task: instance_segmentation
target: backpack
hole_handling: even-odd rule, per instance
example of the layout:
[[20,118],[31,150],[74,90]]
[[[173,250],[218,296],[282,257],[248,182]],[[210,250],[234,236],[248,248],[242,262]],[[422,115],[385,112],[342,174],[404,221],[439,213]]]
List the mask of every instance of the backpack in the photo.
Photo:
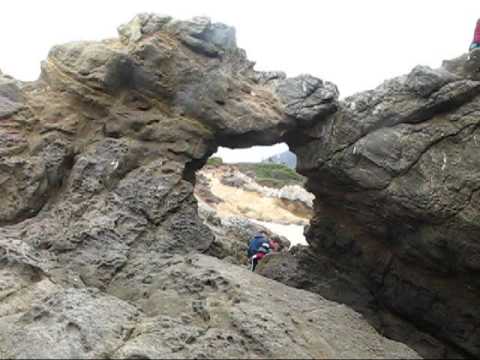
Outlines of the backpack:
[[248,258],[250,258],[254,255],[259,251],[263,244],[267,243],[268,245],[268,240],[262,235],[256,235],[251,241],[248,248],[247,253]]

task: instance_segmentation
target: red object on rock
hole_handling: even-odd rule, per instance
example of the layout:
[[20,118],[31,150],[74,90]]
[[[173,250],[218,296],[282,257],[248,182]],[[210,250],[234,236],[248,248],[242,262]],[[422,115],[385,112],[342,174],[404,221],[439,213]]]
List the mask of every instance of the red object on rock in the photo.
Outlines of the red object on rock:
[[255,256],[258,261],[262,259],[266,254],[262,252],[257,252],[259,253],[255,254]]
[[278,242],[270,240],[269,243],[269,245],[272,250],[272,251],[277,252],[279,248],[280,244]]
[[480,45],[480,19],[478,20],[477,21],[476,27],[475,29],[473,42],[475,43],[479,43]]

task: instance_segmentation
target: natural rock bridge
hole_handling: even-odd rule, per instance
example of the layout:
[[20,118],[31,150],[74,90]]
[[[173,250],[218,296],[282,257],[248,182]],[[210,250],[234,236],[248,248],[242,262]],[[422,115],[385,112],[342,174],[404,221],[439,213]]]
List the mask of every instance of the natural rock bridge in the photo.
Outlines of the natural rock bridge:
[[[180,356],[223,356],[266,356],[403,357],[415,355],[408,348],[390,341],[366,339],[366,346],[346,344],[349,337],[325,335],[319,328],[305,330],[303,322],[294,329],[277,317],[271,320],[277,331],[311,331],[313,337],[293,346],[291,340],[278,340],[277,349],[242,344],[246,330],[240,324],[252,308],[242,308],[242,294],[231,283],[245,287],[240,272],[232,267],[228,272],[218,263],[198,255],[185,258],[176,254],[207,251],[214,237],[198,217],[193,192],[194,174],[220,146],[241,147],[287,142],[298,157],[298,171],[308,177],[308,188],[316,195],[315,215],[307,235],[311,248],[305,258],[312,279],[323,276],[322,263],[328,262],[380,306],[428,334],[431,348],[394,331],[390,333],[426,355],[436,346],[440,354],[480,356],[480,204],[480,133],[480,81],[462,68],[462,57],[437,70],[419,66],[408,75],[389,80],[377,88],[339,101],[337,86],[308,75],[288,79],[282,72],[259,72],[236,45],[234,29],[199,17],[186,22],[144,13],[119,29],[120,38],[96,42],[78,42],[54,47],[43,64],[40,80],[25,84],[0,74],[0,252],[2,259],[0,298],[0,357],[59,356],[170,356],[175,348]],[[187,293],[195,298],[194,312],[221,334],[231,328],[231,339],[222,339],[195,322],[166,319],[163,301],[173,307],[172,314],[183,315],[176,298]],[[228,327],[205,310],[205,286],[213,293],[221,292],[220,307],[232,304]],[[148,334],[162,334],[169,326],[189,334],[182,345],[158,345]],[[52,320],[65,325],[70,338],[59,338]],[[279,280],[322,293],[314,284],[301,284],[287,277]],[[202,340],[228,352],[212,353],[202,348]],[[307,296],[295,306],[306,311],[315,302]],[[329,327],[333,325],[342,310],[332,306]],[[252,275],[259,286],[275,286]],[[41,322],[45,337],[33,335]],[[143,319],[162,315],[157,324]],[[44,297],[45,301],[33,307],[33,300]],[[317,314],[312,321],[328,321]],[[362,336],[378,336],[368,330]],[[260,288],[252,297],[262,297]],[[276,314],[288,308],[285,303]]]

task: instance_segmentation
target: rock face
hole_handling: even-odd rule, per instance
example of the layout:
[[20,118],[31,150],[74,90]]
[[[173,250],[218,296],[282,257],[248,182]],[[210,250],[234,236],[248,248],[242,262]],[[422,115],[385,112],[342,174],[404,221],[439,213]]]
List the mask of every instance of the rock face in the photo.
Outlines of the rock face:
[[387,81],[376,89],[351,96],[338,104],[338,111],[304,131],[296,131],[290,135],[289,146],[298,156],[297,170],[308,178],[307,189],[316,195],[315,212],[307,238],[314,251],[333,260],[333,264],[346,276],[362,277],[362,281],[380,304],[468,356],[478,357],[480,353],[480,241],[480,197],[480,159],[477,155],[480,149],[480,82],[463,70],[457,58],[456,63],[436,70],[421,66],[414,68],[410,74]]
[[[308,92],[287,91],[290,83],[296,90],[302,82],[310,84],[312,79],[286,79],[280,75],[255,72],[242,50],[236,47],[234,29],[199,17],[189,21],[175,21],[168,17],[144,14],[119,28],[120,38],[101,42],[78,42],[54,47],[43,64],[41,79],[25,85],[0,73],[0,190],[3,195],[0,207],[0,358],[166,358],[257,357],[418,358],[416,353],[403,345],[383,338],[354,311],[313,294],[292,289],[235,266],[198,254],[210,250],[215,237],[197,215],[197,203],[193,195],[194,173],[221,144],[244,146],[276,143],[300,123],[284,113],[287,106],[302,115],[302,124],[313,120],[316,112],[323,113],[335,103],[336,89],[316,79]],[[280,83],[285,88],[280,97],[273,89]],[[288,99],[306,100],[293,106]]]
[[[417,357],[409,348],[379,336],[357,313],[306,292],[295,290],[198,253],[211,251],[215,237],[199,217],[193,191],[195,173],[220,146],[245,147],[287,141],[298,157],[297,169],[308,178],[308,189],[315,194],[314,215],[308,234],[312,254],[324,257],[350,283],[369,293],[373,301],[465,355],[480,356],[480,252],[479,161],[480,84],[458,58],[437,70],[419,66],[407,75],[386,82],[378,88],[339,101],[336,85],[305,75],[290,79],[280,72],[256,72],[244,52],[236,46],[234,29],[200,17],[185,22],[145,13],[119,28],[120,38],[98,42],[77,42],[54,47],[45,61],[39,81],[24,84],[0,73],[0,344],[0,357],[337,357]],[[321,263],[300,260],[298,269],[312,273],[305,279],[315,279]],[[321,292],[316,280],[299,284],[292,280],[291,284]]]
[[344,306],[326,300],[317,295],[285,286],[237,267],[203,255],[181,256],[150,253],[133,257],[123,271],[119,273],[104,292],[90,288],[62,288],[38,269],[21,260],[10,257],[10,267],[1,271],[2,301],[0,307],[0,357],[5,358],[262,358],[420,358],[404,345],[382,338],[358,314]]
[[370,289],[368,280],[362,273],[343,268],[337,258],[332,258],[314,251],[311,247],[297,246],[287,253],[279,253],[268,257],[260,263],[256,271],[262,275],[296,288],[303,289],[319,294],[329,300],[344,304],[360,313],[375,329],[388,338],[397,340],[416,350],[423,358],[449,358],[461,359],[465,357],[459,350],[418,328],[412,322],[408,321],[381,304]]

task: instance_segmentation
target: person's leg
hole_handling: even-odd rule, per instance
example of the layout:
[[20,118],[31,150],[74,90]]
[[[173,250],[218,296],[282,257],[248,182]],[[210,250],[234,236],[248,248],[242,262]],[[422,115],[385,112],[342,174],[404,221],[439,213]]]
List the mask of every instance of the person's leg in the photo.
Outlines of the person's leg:
[[252,272],[254,272],[258,262],[257,258],[255,257],[256,256],[252,257],[252,269],[251,267]]

